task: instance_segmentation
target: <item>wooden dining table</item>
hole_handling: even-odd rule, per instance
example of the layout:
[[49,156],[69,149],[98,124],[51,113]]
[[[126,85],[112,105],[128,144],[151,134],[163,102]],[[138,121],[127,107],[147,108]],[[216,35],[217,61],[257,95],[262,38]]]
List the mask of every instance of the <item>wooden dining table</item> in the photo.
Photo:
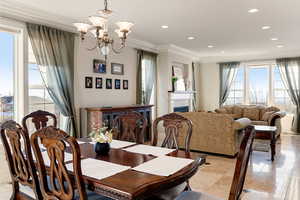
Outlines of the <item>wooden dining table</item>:
[[[99,180],[92,177],[86,176],[83,173],[83,179],[89,190],[104,196],[112,198],[112,199],[121,200],[146,199],[167,189],[169,189],[186,181],[192,177],[197,171],[200,166],[205,163],[205,156],[200,154],[190,153],[180,150],[176,150],[166,155],[181,158],[187,158],[195,160],[193,162],[177,172],[169,176],[160,176],[142,172],[136,171],[132,169],[127,170],[106,178]],[[109,162],[121,165],[129,166],[133,168],[152,159],[156,158],[156,156],[136,153],[123,150],[124,148],[128,148],[128,146],[120,149],[113,149],[112,147],[107,155],[97,155],[94,150],[94,146],[89,139],[77,139],[81,142],[86,142],[80,144],[80,147],[82,159],[90,158]],[[68,147],[65,152],[71,152]],[[135,144],[129,147],[136,145]]]

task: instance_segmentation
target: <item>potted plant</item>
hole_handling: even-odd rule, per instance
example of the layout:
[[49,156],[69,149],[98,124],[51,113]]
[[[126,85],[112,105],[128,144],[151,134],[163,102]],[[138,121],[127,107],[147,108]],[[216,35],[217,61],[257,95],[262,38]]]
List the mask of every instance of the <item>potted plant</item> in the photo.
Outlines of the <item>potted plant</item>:
[[90,134],[90,136],[95,143],[94,148],[95,152],[99,155],[107,155],[110,149],[110,144],[112,141],[113,135],[112,130],[106,130],[109,128],[105,127],[101,127],[103,128],[95,128]]

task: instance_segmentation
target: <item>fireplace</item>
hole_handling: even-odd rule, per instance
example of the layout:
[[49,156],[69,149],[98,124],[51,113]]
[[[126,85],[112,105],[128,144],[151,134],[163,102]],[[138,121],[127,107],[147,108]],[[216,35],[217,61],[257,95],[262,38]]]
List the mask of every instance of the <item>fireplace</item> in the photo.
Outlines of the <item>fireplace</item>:
[[189,106],[177,106],[179,107],[174,107],[173,111],[176,112],[189,112]]

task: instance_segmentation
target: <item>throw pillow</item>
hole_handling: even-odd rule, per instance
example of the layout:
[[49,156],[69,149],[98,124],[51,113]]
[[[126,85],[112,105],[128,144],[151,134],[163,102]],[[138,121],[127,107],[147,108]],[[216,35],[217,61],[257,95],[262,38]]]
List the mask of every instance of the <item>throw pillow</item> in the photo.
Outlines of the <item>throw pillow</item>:
[[263,115],[262,120],[264,121],[268,121],[272,114],[276,112],[272,111],[269,111],[271,112],[265,112]]
[[233,115],[234,113],[236,117],[234,118],[242,118],[243,116],[243,108],[240,106],[234,106],[233,109]]
[[260,113],[259,109],[253,108],[244,108],[243,117],[247,118],[251,120],[257,120],[255,121],[259,120],[259,113]]

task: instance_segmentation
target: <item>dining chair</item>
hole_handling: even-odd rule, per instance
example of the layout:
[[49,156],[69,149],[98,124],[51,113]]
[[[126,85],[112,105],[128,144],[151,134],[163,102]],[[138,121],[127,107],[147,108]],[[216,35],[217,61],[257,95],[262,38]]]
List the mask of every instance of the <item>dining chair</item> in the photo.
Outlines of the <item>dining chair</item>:
[[188,119],[176,113],[171,113],[158,118],[154,121],[153,126],[154,137],[153,138],[153,146],[157,146],[158,136],[158,125],[161,121],[163,124],[164,131],[165,133],[165,137],[163,141],[161,146],[163,147],[179,149],[178,138],[181,133],[185,136],[185,140],[184,149],[187,153],[190,152],[190,142],[192,134],[192,122]]
[[[63,131],[53,126],[49,126],[39,130],[31,135],[30,139],[36,159],[36,162],[41,191],[43,199],[70,200],[85,200],[89,199],[96,200],[106,200],[111,199],[104,197],[92,192],[87,192],[82,176],[80,147],[75,138],[69,135]],[[65,151],[67,146],[70,146],[72,157],[72,176],[68,171],[65,162]],[[44,158],[42,154],[41,146],[44,147],[50,160],[47,167]]]
[[120,140],[139,143],[142,144],[144,143],[144,140],[146,128],[148,123],[146,118],[141,114],[137,112],[128,112],[130,113],[123,114],[116,117],[113,121],[113,129],[116,133],[116,137],[119,141]]
[[[162,147],[170,148],[179,150],[180,147],[178,143],[178,137],[179,137],[181,133],[185,139],[184,149],[186,153],[190,153],[190,141],[192,134],[192,122],[188,119],[176,113],[171,113],[158,118],[154,121],[153,126],[153,132],[154,132],[152,145],[155,146],[157,145],[158,135],[158,126],[161,122],[164,128],[165,136],[161,146]],[[186,182],[176,186],[172,188],[162,192],[156,196],[161,199],[173,199],[177,197],[182,191],[191,190],[190,184],[188,179]]]
[[[234,175],[228,200],[239,200],[242,193],[246,174],[249,161],[250,155],[252,151],[252,146],[255,135],[255,131],[253,126],[248,126],[244,131],[244,136],[241,143],[239,152],[237,158]],[[212,196],[204,193],[199,193],[191,191],[186,191],[181,194],[176,200],[217,200],[218,198]]]
[[3,123],[0,128],[1,139],[3,144],[7,162],[8,162],[9,170],[11,176],[12,186],[13,191],[10,199],[42,199],[42,197],[39,186],[38,182],[38,178],[36,173],[32,156],[31,148],[30,143],[29,136],[25,130],[18,124],[15,121],[11,120]]
[[52,126],[57,127],[57,119],[55,115],[49,112],[41,110],[39,110],[34,112],[33,112],[25,116],[22,120],[22,125],[27,132],[29,132],[27,125],[28,125],[28,121],[30,118],[32,123],[33,123],[35,130],[40,130],[38,129],[44,128],[47,126],[49,126],[49,121],[52,121]]

